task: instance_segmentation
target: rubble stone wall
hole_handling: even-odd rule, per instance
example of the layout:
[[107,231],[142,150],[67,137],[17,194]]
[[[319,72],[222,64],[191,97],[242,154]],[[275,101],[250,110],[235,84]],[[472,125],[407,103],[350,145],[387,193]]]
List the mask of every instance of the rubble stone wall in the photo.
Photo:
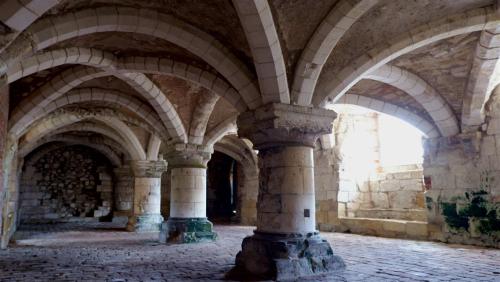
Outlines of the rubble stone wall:
[[83,218],[88,217],[100,218],[108,216],[111,212],[113,200],[113,188],[112,169],[105,158],[94,150],[81,146],[70,146],[48,152],[40,158],[32,162],[28,158],[21,180],[21,203],[20,210],[21,222],[40,222],[65,220],[75,217]]

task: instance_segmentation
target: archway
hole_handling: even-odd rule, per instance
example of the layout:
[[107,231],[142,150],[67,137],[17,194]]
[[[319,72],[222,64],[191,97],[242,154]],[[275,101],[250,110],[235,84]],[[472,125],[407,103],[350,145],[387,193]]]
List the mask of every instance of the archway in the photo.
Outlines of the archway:
[[[424,232],[415,232],[415,228],[407,228],[414,225],[424,231],[427,221],[424,198],[425,188],[423,178],[423,132],[401,119],[359,106],[338,104],[331,107],[339,114],[334,124],[334,134],[329,136],[330,142],[323,137],[320,152],[331,146],[329,163],[325,163],[325,154],[316,154],[318,179],[327,179],[338,184],[327,192],[328,184],[321,181],[317,182],[318,222],[319,228],[332,230],[365,234],[399,237],[424,237]],[[323,169],[330,165],[331,169]]]
[[68,145],[64,143],[56,142],[46,144],[39,147],[25,157],[24,165],[21,173],[19,205],[19,219],[21,224],[48,223],[73,222],[87,222],[110,221],[113,215],[114,203],[114,189],[115,184],[113,172],[113,165],[105,155],[93,148],[82,145]]
[[212,221],[219,222],[229,222],[237,220],[237,211],[239,208],[238,197],[239,199],[238,186],[238,173],[239,173],[237,161],[231,157],[223,153],[215,151],[209,162],[207,172],[207,215]]

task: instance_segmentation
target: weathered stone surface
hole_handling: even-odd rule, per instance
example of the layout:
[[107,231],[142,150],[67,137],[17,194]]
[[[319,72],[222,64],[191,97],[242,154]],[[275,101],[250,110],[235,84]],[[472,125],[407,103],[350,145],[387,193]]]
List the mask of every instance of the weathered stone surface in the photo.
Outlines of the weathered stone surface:
[[257,232],[253,235],[244,239],[242,245],[242,250],[236,255],[236,266],[227,275],[228,278],[233,279],[243,278],[248,279],[252,278],[257,279],[271,279],[279,281],[294,280],[298,278],[327,273],[335,272],[345,268],[345,263],[339,256],[334,255],[333,251],[328,242],[320,237],[318,233],[312,233],[304,236],[296,234],[283,235]]
[[162,243],[170,243],[177,244],[206,242],[215,241],[217,238],[217,234],[213,230],[213,224],[206,218],[169,218],[168,220],[162,223],[159,241]]
[[113,182],[111,169],[105,158],[96,152],[86,147],[74,146],[45,152],[42,156],[33,154],[34,159],[27,158],[26,166],[21,183],[21,218],[22,222],[41,221],[51,221],[66,220],[72,217],[90,217],[103,218],[111,214],[113,199]]

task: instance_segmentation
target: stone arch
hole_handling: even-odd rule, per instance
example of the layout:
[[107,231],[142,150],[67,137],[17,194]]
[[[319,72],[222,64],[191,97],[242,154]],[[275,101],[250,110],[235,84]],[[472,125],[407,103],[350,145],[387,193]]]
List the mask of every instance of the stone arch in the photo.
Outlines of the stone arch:
[[438,128],[442,136],[451,136],[459,133],[459,126],[455,116],[450,106],[434,88],[418,76],[410,72],[395,66],[388,65],[384,65],[369,74],[365,78],[382,82],[393,86],[405,92],[414,98],[429,114]]
[[[260,94],[252,76],[245,66],[219,42],[208,34],[190,25],[180,21],[169,15],[160,13],[154,10],[108,6],[91,9],[87,9],[56,16],[44,18],[28,28],[25,33],[31,34],[31,45],[27,52],[33,53],[49,47],[59,42],[76,37],[94,33],[116,31],[143,34],[159,38],[168,41],[185,49],[202,59],[223,75],[244,98],[251,109],[256,108],[262,103]],[[2,57],[4,62],[3,73],[7,67],[15,62],[11,56],[19,46],[28,46],[26,39],[17,39],[6,51]],[[18,58],[23,56],[14,56]]]
[[[53,142],[60,142],[64,146],[81,145],[89,147],[99,152],[107,158],[111,163],[115,167],[120,167],[122,164],[121,158],[112,150],[108,146],[104,144],[100,144],[95,138],[87,138],[67,136],[60,136],[54,135],[47,138],[43,138],[28,148],[20,148],[20,156],[23,158],[38,148],[46,144]],[[61,148],[61,146],[55,144],[52,149],[56,149]]]
[[161,140],[157,135],[151,134],[151,135],[148,142],[147,151],[147,160],[157,160],[158,158],[161,144]]
[[271,102],[282,103],[290,103],[290,97],[287,78],[286,69],[280,43],[268,1],[244,1],[232,0],[237,12],[251,50],[254,63],[258,77],[262,98],[263,105]]
[[295,71],[291,97],[292,101],[300,105],[306,106],[310,104],[318,79],[323,67],[332,51],[345,33],[359,18],[376,4],[379,0],[340,0],[332,9],[316,30],[303,51],[300,58]]
[[[108,72],[90,67],[79,66],[67,70],[57,76],[37,90],[32,96],[32,98],[20,104],[12,113],[12,120],[16,123],[24,117],[24,121],[20,124],[26,123],[33,118],[36,112],[41,111],[43,107],[66,93],[83,82],[96,78],[110,75]],[[143,74],[131,73],[125,73],[124,80],[146,97],[156,110],[166,127],[171,137],[175,140],[185,141],[186,137],[185,130],[177,113],[170,102],[167,100],[165,95]]]
[[216,150],[226,154],[241,162],[244,165],[248,165],[253,167],[257,170],[257,157],[253,150],[249,150],[247,146],[243,143],[238,138],[234,136],[226,135],[225,138],[221,138],[214,146],[214,150]]
[[231,116],[217,125],[208,132],[205,135],[204,139],[203,144],[207,146],[211,146],[215,144],[221,139],[225,136],[232,132],[236,133],[237,129],[237,127],[236,123],[237,117],[235,116]]
[[19,79],[40,71],[66,64],[78,64],[95,67],[113,73],[147,73],[154,74],[169,75],[190,81],[207,89],[224,98],[240,112],[245,112],[248,108],[245,101],[237,90],[227,83],[225,79],[219,75],[193,65],[166,58],[148,57],[133,57],[117,58],[111,53],[93,48],[72,47],[70,48],[58,49],[36,54],[13,64],[7,69],[7,82],[11,83]]
[[207,125],[212,112],[219,98],[219,96],[210,93],[201,97],[193,113],[190,127],[189,136],[189,143],[200,145],[202,144],[206,130]]
[[53,101],[45,107],[38,111],[28,119],[25,115],[20,121],[13,121],[10,131],[10,133],[16,136],[20,136],[28,127],[45,115],[65,106],[78,103],[91,102],[112,102],[124,107],[135,113],[149,124],[157,133],[161,134],[165,130],[159,118],[154,111],[150,107],[139,100],[131,96],[115,90],[102,89],[98,88],[81,88],[77,89],[74,89],[57,99]]
[[26,1],[10,0],[4,0],[0,5],[0,21],[9,27],[17,32],[21,32],[25,29],[40,17],[48,10],[56,5],[60,0],[45,0],[41,1],[31,0]]
[[114,114],[104,111],[100,112],[96,111],[86,111],[80,110],[76,112],[66,111],[56,112],[47,116],[36,125],[31,128],[24,136],[22,143],[27,143],[34,142],[51,132],[60,128],[86,120],[90,119],[99,121],[118,133],[118,134],[125,143],[124,145],[130,153],[133,160],[146,160],[146,154],[142,146],[134,132],[122,121],[117,118]]
[[484,122],[485,115],[484,110],[485,105],[494,89],[500,83],[500,69],[498,64],[500,55],[500,46],[497,44],[500,39],[500,28],[485,30],[482,32],[476,48],[472,65],[469,75],[469,79],[467,84],[463,101],[462,120],[462,130],[472,129],[473,130]]
[[353,86],[371,72],[392,60],[416,49],[438,41],[444,39],[458,35],[493,28],[498,24],[500,17],[497,13],[495,8],[491,6],[486,8],[480,8],[452,15],[417,27],[403,34],[399,37],[388,44],[386,43],[382,46],[376,46],[361,56],[342,70],[334,74],[330,75],[320,82],[311,102],[315,105],[321,105],[325,104],[327,99],[333,95],[333,103],[338,100]]
[[433,124],[415,114],[403,108],[396,106],[396,105],[371,98],[354,94],[347,94],[343,96],[334,104],[348,104],[355,105],[363,107],[393,116],[403,120],[417,128],[428,138],[432,138],[440,136],[439,132]]

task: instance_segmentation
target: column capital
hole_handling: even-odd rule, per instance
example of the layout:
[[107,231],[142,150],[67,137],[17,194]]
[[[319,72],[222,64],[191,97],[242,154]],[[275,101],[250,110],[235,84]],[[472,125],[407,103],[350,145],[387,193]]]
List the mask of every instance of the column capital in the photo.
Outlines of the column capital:
[[130,164],[131,167],[135,177],[154,178],[160,178],[163,172],[167,171],[167,162],[163,160],[157,161],[151,161],[147,160],[145,161],[131,161]]
[[322,135],[332,133],[332,124],[337,115],[334,111],[325,109],[277,103],[269,103],[257,109],[240,114],[237,121],[239,137],[247,138],[253,142],[255,148],[259,150],[284,145],[296,145],[314,147],[316,140]]
[[213,152],[213,147],[204,145],[190,144],[178,143],[168,147],[165,155],[171,168],[193,167],[197,167],[206,168],[207,164],[210,159]]

